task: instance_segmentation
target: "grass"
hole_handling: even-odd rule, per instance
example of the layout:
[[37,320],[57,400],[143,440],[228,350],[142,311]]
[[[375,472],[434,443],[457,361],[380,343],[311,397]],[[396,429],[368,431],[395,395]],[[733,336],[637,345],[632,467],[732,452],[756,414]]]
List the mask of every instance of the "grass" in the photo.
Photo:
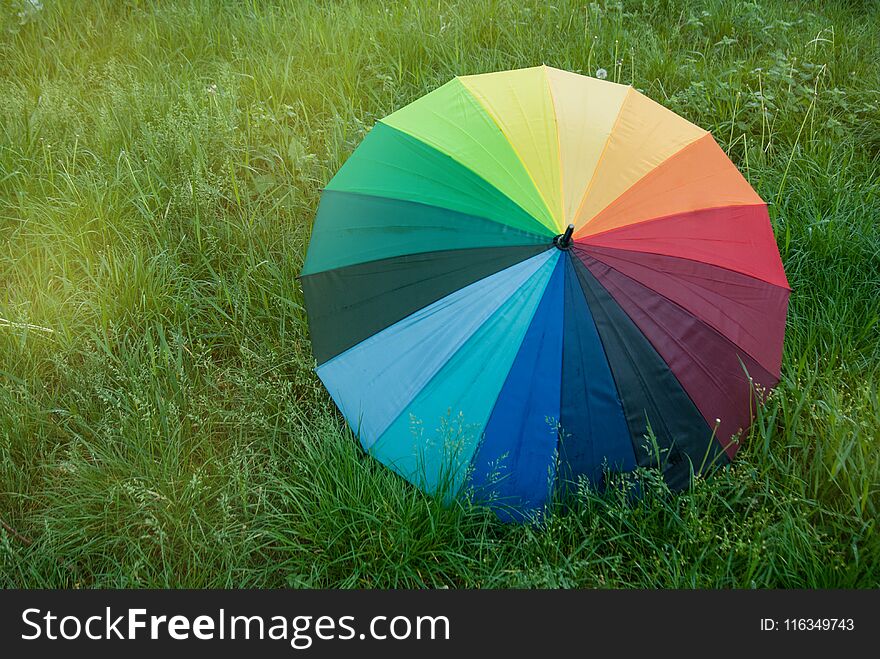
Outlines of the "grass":
[[[746,2],[739,0],[590,3],[495,0],[408,2],[27,2],[1,0],[0,5],[0,524],[0,587],[880,587],[880,222],[880,7],[874,2]],[[363,456],[314,374],[298,276],[321,189],[376,120],[456,75],[543,63],[590,74],[600,67],[712,132],[768,203],[793,293],[781,383],[759,415],[736,464],[672,498],[648,472],[645,499],[635,505],[618,494],[583,491],[535,525],[501,525],[484,509],[463,504],[445,508]]]

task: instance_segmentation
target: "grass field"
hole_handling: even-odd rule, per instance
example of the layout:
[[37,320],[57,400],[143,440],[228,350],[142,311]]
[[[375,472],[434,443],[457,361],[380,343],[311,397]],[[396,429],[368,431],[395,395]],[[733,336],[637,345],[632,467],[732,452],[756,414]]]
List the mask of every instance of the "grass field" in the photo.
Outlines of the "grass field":
[[[880,96],[880,5],[874,2],[652,2],[592,3],[473,0],[465,2],[135,2],[0,2],[0,587],[880,587]],[[712,132],[768,203],[792,292],[782,381],[758,419],[735,465],[676,497],[652,487],[638,504],[585,490],[539,525],[503,526],[486,510],[462,504],[445,509],[363,455],[315,375],[298,281],[320,190],[376,120],[456,75],[543,64],[591,74],[600,67]]]

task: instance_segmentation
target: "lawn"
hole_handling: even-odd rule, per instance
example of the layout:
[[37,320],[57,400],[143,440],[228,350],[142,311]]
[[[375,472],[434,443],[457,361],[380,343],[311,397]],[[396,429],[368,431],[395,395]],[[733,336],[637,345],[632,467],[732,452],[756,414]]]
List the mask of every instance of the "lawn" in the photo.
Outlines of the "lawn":
[[[875,2],[585,2],[502,0],[407,2],[0,1],[0,587],[880,587],[880,95],[880,6]],[[759,415],[734,465],[672,497],[656,482],[639,502],[584,489],[556,506],[539,525],[503,525],[483,508],[463,503],[445,508],[364,455],[316,377],[298,276],[322,188],[375,121],[455,76],[543,63],[630,84],[712,133],[767,203],[792,291],[781,382]]]

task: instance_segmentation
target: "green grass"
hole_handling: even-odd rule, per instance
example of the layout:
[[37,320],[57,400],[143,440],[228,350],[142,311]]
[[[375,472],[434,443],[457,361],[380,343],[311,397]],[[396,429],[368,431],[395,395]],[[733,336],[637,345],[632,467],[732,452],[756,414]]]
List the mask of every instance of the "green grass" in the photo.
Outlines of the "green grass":
[[[43,8],[2,0],[0,7],[0,524],[0,586],[55,587],[359,587],[877,587],[880,583],[880,146],[880,6],[874,2],[626,2],[622,4],[488,0],[413,2],[43,2]],[[543,63],[590,74],[600,67],[712,132],[769,205],[792,291],[782,378],[734,465],[673,498],[648,473],[645,500],[633,505],[617,494],[580,493],[538,525],[501,525],[484,509],[462,505],[444,508],[363,455],[314,374],[298,275],[321,189],[376,120],[456,75]]]

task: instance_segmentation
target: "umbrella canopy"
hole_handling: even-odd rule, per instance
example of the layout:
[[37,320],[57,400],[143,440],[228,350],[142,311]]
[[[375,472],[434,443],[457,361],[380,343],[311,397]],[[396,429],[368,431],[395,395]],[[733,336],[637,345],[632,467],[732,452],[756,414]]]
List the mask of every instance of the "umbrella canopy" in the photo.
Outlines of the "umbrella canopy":
[[378,122],[323,191],[302,277],[317,372],[366,451],[426,491],[454,494],[467,490],[512,515],[523,515],[544,505],[556,485],[584,478],[600,488],[606,474],[656,466],[673,489],[685,487],[693,474],[733,457],[762,392],[778,382],[789,289],[764,203],[709,134],[630,87],[546,67],[459,77]]

